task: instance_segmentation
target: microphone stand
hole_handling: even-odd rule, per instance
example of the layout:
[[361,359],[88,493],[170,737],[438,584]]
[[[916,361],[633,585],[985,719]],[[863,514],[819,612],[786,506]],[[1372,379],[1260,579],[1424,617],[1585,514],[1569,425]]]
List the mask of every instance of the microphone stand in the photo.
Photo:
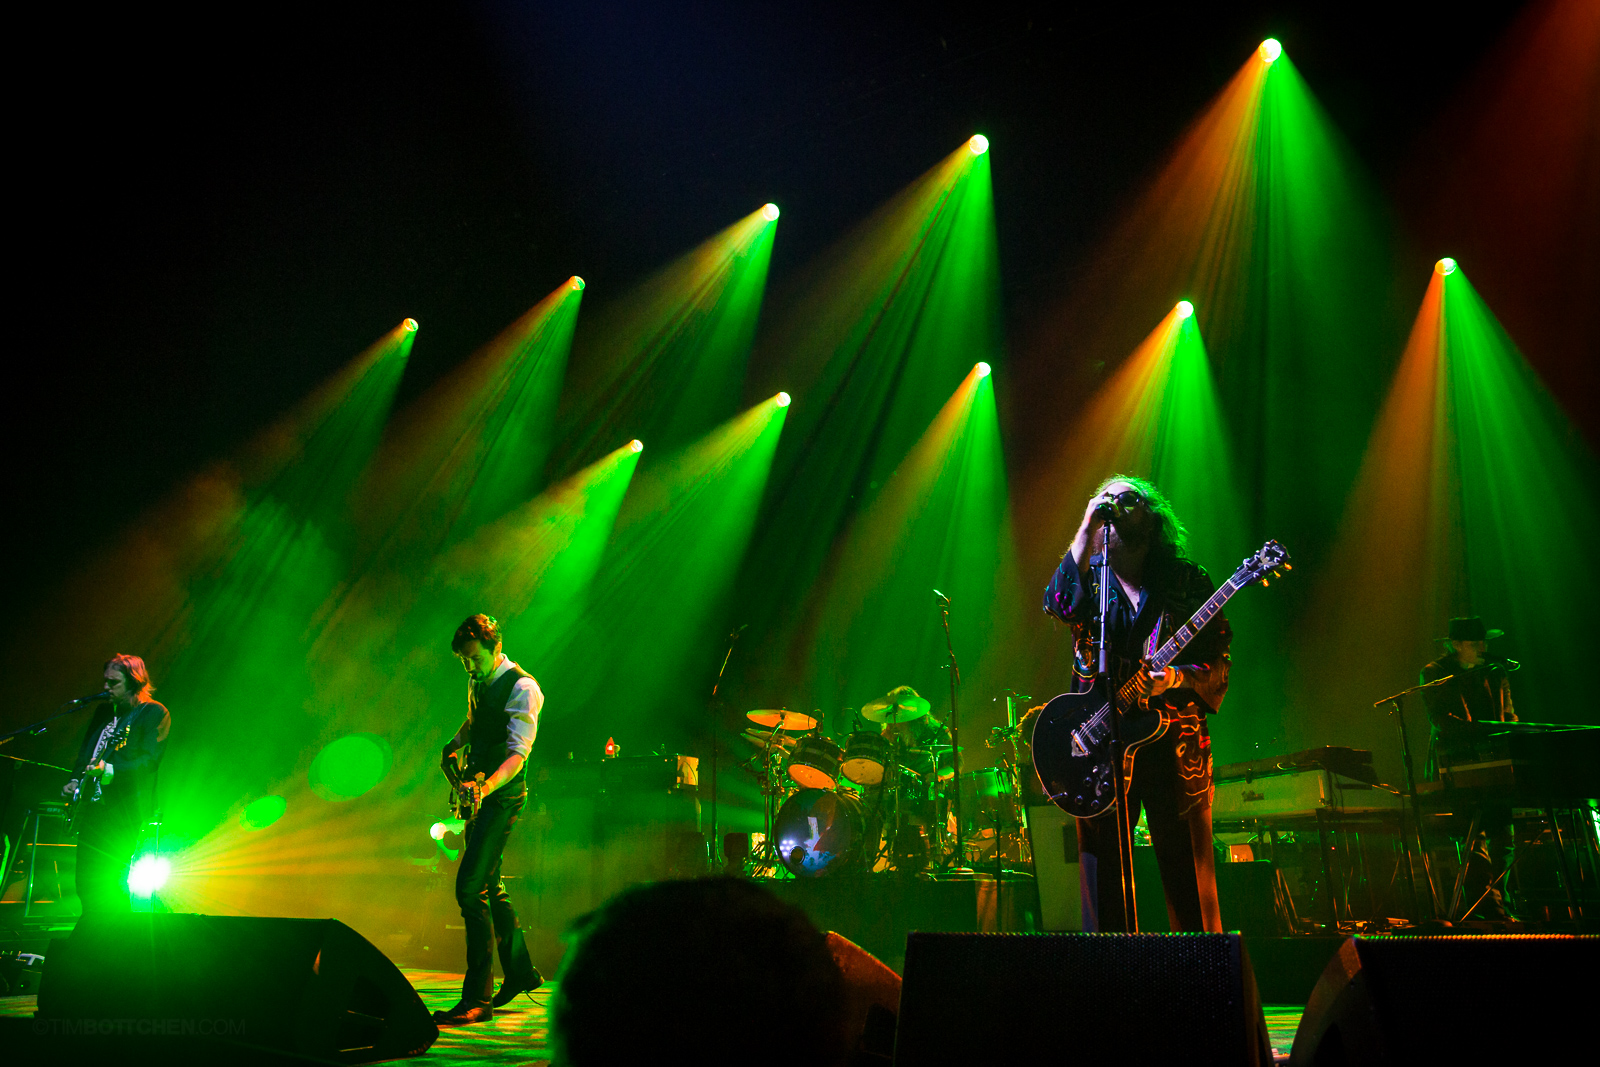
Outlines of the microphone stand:
[[718,814],[718,767],[720,715],[724,705],[718,692],[735,645],[747,623],[736,628],[729,636],[729,645],[715,681],[708,706],[712,726],[711,749],[711,834],[708,846],[708,856],[713,874],[717,873],[724,858],[720,840]]
[[1432,914],[1437,917],[1440,911],[1437,887],[1434,882],[1420,814],[1418,810],[1412,757],[1403,713],[1402,700],[1405,696],[1449,682],[1455,677],[1451,674],[1402,691],[1374,702],[1374,708],[1389,704],[1399,732],[1403,764],[1404,784],[1401,807],[1401,843],[1407,859],[1407,873],[1414,912],[1418,912],[1415,872],[1416,861],[1412,851],[1409,837],[1405,833],[1405,802],[1409,799],[1418,848],[1421,852],[1423,869],[1428,886]]
[[943,594],[936,592],[942,604],[941,610],[949,660],[952,757],[954,777],[953,808],[956,823],[955,846],[951,861],[952,865],[959,868],[964,866],[964,825],[962,819],[962,787],[961,750],[956,692],[959,679],[959,668],[950,633],[949,609],[950,599]]
[[44,733],[48,729],[47,725],[55,720],[70,714],[93,701],[92,699],[74,698],[61,706],[61,710],[37,722],[16,729],[0,736],[0,744],[5,744],[24,734],[36,735]]
[[1120,733],[1120,712],[1116,705],[1116,690],[1111,679],[1109,617],[1111,584],[1114,579],[1110,556],[1109,535],[1111,522],[1108,518],[1103,523],[1100,556],[1091,558],[1090,565],[1099,569],[1099,615],[1098,656],[1096,685],[1102,687],[1109,705],[1110,747],[1114,788],[1121,891],[1126,932],[1139,932],[1133,865],[1133,821],[1129,807],[1123,765],[1123,745]]

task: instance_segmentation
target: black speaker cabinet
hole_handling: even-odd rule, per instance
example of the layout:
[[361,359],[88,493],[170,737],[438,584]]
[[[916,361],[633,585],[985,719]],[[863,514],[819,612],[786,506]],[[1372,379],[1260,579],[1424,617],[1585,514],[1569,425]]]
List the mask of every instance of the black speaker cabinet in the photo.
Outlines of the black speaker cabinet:
[[124,1038],[131,1044],[145,1038],[163,1044],[186,1038],[353,1064],[421,1054],[435,1042],[439,1031],[410,983],[377,947],[336,920],[233,917],[187,914],[84,916],[71,936],[54,941],[46,957],[33,1032],[46,1047],[57,1037],[64,1050],[83,1038]]
[[1245,949],[1238,934],[912,934],[908,938],[894,1062],[901,1067],[947,1064],[1056,1062],[1221,1064],[1265,1067],[1273,1062],[1265,1022]]
[[1600,938],[1563,935],[1355,937],[1346,940],[1323,972],[1302,1015],[1289,1064],[1333,1067],[1423,1063],[1456,1064],[1492,1062],[1579,1063],[1594,1055],[1594,1036],[1588,1029],[1594,1001],[1594,976],[1600,969]]

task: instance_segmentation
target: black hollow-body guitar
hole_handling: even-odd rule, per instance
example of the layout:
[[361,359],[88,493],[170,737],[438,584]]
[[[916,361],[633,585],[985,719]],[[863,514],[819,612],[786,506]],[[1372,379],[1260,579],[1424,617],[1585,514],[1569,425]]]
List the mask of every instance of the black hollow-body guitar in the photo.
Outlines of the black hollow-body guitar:
[[[1123,779],[1130,782],[1137,750],[1164,736],[1172,721],[1162,700],[1141,701],[1137,671],[1119,682],[1115,694],[1108,694],[1106,684],[1098,681],[1088,692],[1063,694],[1051,699],[1039,715],[1032,734],[1033,762],[1042,787],[1053,803],[1074,816],[1088,818],[1107,811],[1115,801],[1111,714],[1117,714],[1117,732],[1123,746]],[[1289,568],[1287,551],[1277,541],[1269,541],[1254,555],[1246,559],[1235,572],[1157,651],[1145,665],[1154,673],[1166,669],[1234,594],[1250,584]]]

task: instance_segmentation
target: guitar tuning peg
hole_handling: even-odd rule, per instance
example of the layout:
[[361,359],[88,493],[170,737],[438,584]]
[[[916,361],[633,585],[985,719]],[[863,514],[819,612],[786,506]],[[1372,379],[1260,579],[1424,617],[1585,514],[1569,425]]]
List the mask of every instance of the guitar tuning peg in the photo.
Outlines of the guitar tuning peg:
[[1287,571],[1293,569],[1291,564],[1286,562],[1282,566],[1283,570]]
[[1261,583],[1263,587],[1268,587],[1269,583],[1266,578],[1262,578]]

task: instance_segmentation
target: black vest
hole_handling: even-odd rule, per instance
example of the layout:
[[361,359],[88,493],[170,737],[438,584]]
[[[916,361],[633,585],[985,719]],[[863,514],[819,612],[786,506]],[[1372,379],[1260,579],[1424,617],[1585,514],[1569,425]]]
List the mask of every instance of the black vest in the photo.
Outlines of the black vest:
[[[469,731],[468,740],[470,747],[467,770],[470,775],[480,771],[491,776],[512,753],[507,744],[510,715],[506,710],[512,691],[519,679],[533,677],[513,664],[508,670],[486,688],[474,685],[469,688],[468,711]],[[526,761],[523,766],[505,785],[521,784],[525,779]]]

